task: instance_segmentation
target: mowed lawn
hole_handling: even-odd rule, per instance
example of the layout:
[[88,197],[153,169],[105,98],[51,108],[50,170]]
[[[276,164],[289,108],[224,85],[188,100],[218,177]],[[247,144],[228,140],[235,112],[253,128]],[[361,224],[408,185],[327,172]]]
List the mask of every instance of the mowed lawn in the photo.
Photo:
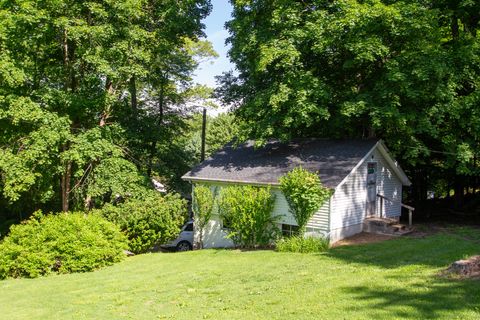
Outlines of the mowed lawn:
[[90,273],[46,277],[37,279],[9,280],[0,282],[0,319],[13,319],[395,319],[480,319],[480,282],[476,280],[450,280],[437,275],[453,261],[475,254],[480,254],[480,238],[467,240],[462,233],[436,235],[421,239],[404,238],[366,245],[335,248],[324,254],[296,254],[267,251],[209,250],[181,253],[161,253],[136,256],[114,266]]

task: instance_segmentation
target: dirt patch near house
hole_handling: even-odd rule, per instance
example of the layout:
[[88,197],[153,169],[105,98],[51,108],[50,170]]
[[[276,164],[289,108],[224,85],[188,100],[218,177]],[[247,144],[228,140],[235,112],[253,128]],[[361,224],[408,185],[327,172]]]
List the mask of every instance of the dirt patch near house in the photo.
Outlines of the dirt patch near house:
[[333,244],[332,247],[344,246],[351,245],[358,245],[363,244],[374,243],[388,240],[396,238],[399,238],[394,236],[377,234],[369,233],[362,232],[351,237],[343,239]]
[[[480,245],[480,226],[472,226],[456,225],[445,223],[422,223],[413,225],[413,232],[404,235],[401,237],[416,238],[424,238],[438,234],[447,234],[455,236],[465,240],[477,243]],[[355,245],[379,242],[396,238],[399,236],[394,236],[361,232],[351,237],[338,241],[331,246],[334,247],[349,245]]]
[[468,241],[476,242],[480,242],[480,226],[473,226],[457,225],[442,223],[425,223],[421,224],[414,225],[414,231],[406,236],[414,238],[424,238],[428,236],[439,234],[447,234],[456,236]]

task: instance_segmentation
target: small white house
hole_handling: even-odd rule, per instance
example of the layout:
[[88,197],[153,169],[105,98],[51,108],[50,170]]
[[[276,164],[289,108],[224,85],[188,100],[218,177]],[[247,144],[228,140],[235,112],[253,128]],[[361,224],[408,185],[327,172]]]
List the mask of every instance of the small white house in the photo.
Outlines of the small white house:
[[[381,140],[345,140],[301,139],[285,143],[270,141],[262,148],[255,148],[252,141],[236,147],[228,145],[183,176],[184,180],[192,182],[193,188],[197,182],[220,188],[230,184],[246,184],[258,186],[271,186],[276,201],[273,214],[282,216],[279,221],[282,232],[287,234],[293,231],[297,225],[286,200],[279,188],[279,178],[296,167],[300,166],[312,172],[318,172],[323,185],[333,190],[332,196],[313,216],[307,226],[307,233],[327,237],[332,243],[361,232],[364,219],[368,217],[378,217],[398,219],[401,213],[402,187],[411,185],[410,181]],[[228,247],[233,246],[232,240],[225,238],[226,234],[220,217],[216,213],[204,232],[204,247]],[[380,200],[379,194],[391,200]]]

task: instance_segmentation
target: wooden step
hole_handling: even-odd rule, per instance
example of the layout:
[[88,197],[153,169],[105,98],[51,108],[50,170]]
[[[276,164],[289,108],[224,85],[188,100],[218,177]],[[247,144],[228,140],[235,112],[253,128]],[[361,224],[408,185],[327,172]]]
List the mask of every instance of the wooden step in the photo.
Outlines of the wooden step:
[[392,219],[378,218],[366,218],[363,223],[363,231],[368,233],[388,235],[401,235],[406,234],[412,232],[406,225],[400,223],[396,220]]
[[390,226],[396,230],[405,230],[407,228],[406,225],[402,224],[400,224],[396,223],[398,224],[393,224]]
[[414,230],[414,228],[407,228],[400,230],[392,234],[395,236],[401,236],[409,234],[413,232]]

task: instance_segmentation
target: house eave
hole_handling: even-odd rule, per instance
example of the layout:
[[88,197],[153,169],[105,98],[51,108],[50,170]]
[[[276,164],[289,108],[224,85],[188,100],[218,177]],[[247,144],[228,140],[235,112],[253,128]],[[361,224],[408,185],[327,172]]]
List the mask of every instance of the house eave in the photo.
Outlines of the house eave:
[[269,186],[278,187],[281,185],[278,182],[274,183],[261,182],[244,180],[222,179],[215,178],[195,177],[185,175],[181,178],[186,181],[193,182],[215,183],[236,184],[248,185],[263,186]]
[[380,140],[377,144],[378,150],[381,152],[385,159],[391,167],[393,169],[404,186],[410,186],[413,184],[412,183],[403,170],[399,165],[397,161],[393,159],[388,150],[388,149],[382,140]]
[[[211,183],[232,184],[249,185],[265,187],[269,186],[272,187],[276,188],[280,188],[280,184],[279,182],[271,183],[263,182],[259,182],[243,180],[223,179],[213,178],[195,177],[184,175],[185,176],[181,176],[182,180],[188,181],[192,183]],[[330,187],[325,187],[332,190],[333,190],[336,188]]]
[[357,164],[345,178],[339,183],[335,189],[339,189],[343,184],[345,184],[351,174],[357,170],[370,156],[375,149],[378,149],[379,151],[395,173],[400,180],[403,186],[411,186],[411,182],[403,170],[398,164],[392,157],[389,152],[382,140],[379,140],[367,153]]
[[377,142],[366,154],[356,165],[350,172],[349,174],[345,176],[343,180],[336,186],[335,190],[336,190],[343,186],[349,178],[351,174],[355,172],[363,163],[365,161],[369,158],[371,154],[377,147],[379,142]]

